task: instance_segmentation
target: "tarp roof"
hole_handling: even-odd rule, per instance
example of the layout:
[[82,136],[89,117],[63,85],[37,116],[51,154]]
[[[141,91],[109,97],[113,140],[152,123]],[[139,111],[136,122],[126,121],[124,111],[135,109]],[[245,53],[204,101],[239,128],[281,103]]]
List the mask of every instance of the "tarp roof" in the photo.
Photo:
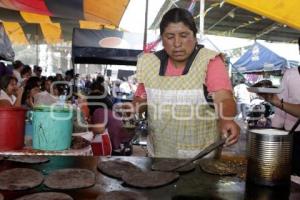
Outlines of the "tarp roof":
[[71,41],[72,37],[72,31],[74,27],[97,29],[100,29],[104,27],[113,28],[118,26],[130,0],[50,0],[0,0],[0,22],[2,21],[3,25],[8,36],[14,44],[45,43],[51,44],[66,41]]
[[239,60],[238,60],[233,64],[234,68],[243,73],[244,72],[249,72],[268,71],[272,71],[281,70],[287,67],[288,67],[287,61],[286,59],[281,57],[269,49],[262,45],[257,42],[253,44],[253,45],[246,53],[241,56]]
[[293,28],[300,30],[300,20],[299,13],[300,7],[299,0],[278,0],[274,1],[266,0],[226,0],[227,2],[239,7],[266,17],[282,24],[285,24]]
[[[300,18],[298,13],[300,9],[300,5],[299,0],[278,0],[274,1],[266,0],[228,0],[224,1],[218,0],[205,0],[205,13],[204,28],[205,34],[217,35],[254,39],[260,39],[269,41],[292,42],[296,42],[300,34]],[[190,0],[166,0],[151,26],[152,30],[159,27],[159,23],[163,14],[171,8],[175,7],[188,8],[191,2]],[[197,1],[194,10],[194,16],[196,20],[196,24],[199,25],[199,1]]]

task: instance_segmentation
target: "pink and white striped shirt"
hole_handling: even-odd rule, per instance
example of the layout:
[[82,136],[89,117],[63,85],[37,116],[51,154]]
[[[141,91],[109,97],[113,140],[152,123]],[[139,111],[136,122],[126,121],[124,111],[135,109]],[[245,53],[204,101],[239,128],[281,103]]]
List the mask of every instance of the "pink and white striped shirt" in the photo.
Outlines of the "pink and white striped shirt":
[[[296,104],[300,104],[300,91],[299,87],[300,83],[300,75],[297,68],[292,68],[294,69],[290,69],[285,72],[281,83],[281,86],[283,89],[282,93],[278,94],[278,96],[281,100],[281,98],[286,102]],[[283,111],[278,108],[275,108],[275,114],[273,119],[272,120],[272,126],[276,128],[283,128],[286,130],[290,130],[296,122],[297,118]],[[296,131],[300,131],[299,125]]]

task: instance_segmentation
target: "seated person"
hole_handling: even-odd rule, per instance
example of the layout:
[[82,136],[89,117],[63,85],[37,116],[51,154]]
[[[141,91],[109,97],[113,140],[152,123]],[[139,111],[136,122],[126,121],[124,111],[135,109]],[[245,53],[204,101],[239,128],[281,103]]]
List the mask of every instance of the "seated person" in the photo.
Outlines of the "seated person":
[[18,82],[16,78],[12,76],[4,75],[6,76],[2,76],[0,80],[0,90],[1,88],[0,95],[0,105],[1,107],[10,106],[21,106],[21,100],[23,92],[23,88],[17,86],[17,82]]
[[103,84],[103,80],[99,78],[96,82],[95,80],[91,85],[90,89],[91,91],[88,96],[87,101],[89,105],[89,108],[90,116],[92,116],[94,112],[99,106],[104,107],[111,110],[113,106],[113,104],[111,98],[111,97],[106,90],[106,89]]
[[31,77],[27,80],[26,84],[22,98],[22,105],[27,108],[32,109],[34,105],[34,99],[35,95],[37,95],[40,91],[41,86],[41,82],[39,78],[37,77]]
[[123,127],[122,121],[120,117],[117,113],[105,108],[97,108],[93,114],[92,116],[91,123],[95,126],[93,126],[92,130],[94,134],[103,134],[106,128],[110,137],[113,153],[114,154],[118,154],[118,152],[122,151],[122,147],[128,145],[129,141],[134,137],[130,135]]
[[60,91],[59,90],[58,85],[54,84],[55,80],[52,76],[48,77],[44,84],[44,88],[45,90],[35,95],[34,100],[35,105],[50,105],[58,103],[59,99],[58,96],[60,95]]

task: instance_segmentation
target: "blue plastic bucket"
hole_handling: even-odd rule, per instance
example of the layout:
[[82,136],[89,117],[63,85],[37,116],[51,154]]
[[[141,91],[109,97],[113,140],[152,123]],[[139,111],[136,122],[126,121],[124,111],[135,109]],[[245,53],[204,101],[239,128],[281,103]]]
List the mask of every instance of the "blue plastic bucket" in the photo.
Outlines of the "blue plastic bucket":
[[33,126],[32,145],[33,149],[48,150],[64,150],[70,148],[71,144],[72,133],[73,123],[73,109],[66,107],[38,107],[34,108],[33,115]]

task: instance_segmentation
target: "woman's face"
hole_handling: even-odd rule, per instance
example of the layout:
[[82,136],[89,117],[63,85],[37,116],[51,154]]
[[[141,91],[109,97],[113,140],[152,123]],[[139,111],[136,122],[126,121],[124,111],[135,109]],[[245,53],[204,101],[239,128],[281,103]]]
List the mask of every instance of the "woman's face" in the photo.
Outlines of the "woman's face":
[[197,43],[197,40],[193,33],[193,31],[188,28],[184,23],[180,22],[178,23],[170,23],[165,29],[162,35],[162,40],[165,51],[166,51],[170,58],[173,62],[175,66],[181,66],[186,64],[187,60],[192,53]]
[[40,86],[37,86],[33,88],[30,90],[30,95],[28,96],[33,97],[36,95],[36,94],[40,92]]
[[27,79],[28,79],[32,76],[32,72],[30,71],[26,73],[22,76],[22,78]]
[[50,80],[46,80],[45,85],[45,89],[49,94],[51,92],[51,88],[52,82]]
[[8,95],[12,95],[15,94],[18,89],[17,82],[17,81],[13,79],[11,80],[10,81],[7,88],[6,92]]

